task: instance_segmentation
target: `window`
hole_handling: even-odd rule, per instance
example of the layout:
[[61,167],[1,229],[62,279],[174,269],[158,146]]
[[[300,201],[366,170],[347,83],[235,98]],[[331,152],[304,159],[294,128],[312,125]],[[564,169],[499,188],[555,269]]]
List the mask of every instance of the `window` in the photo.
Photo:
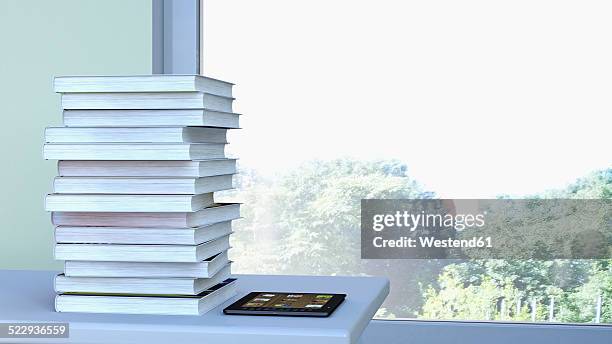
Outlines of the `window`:
[[611,47],[602,43],[609,40],[611,5],[605,2],[567,3],[548,1],[491,2],[487,1],[400,2],[394,1],[234,1],[208,0],[204,9],[204,73],[236,82],[237,111],[244,112],[241,124],[245,129],[232,134],[230,148],[242,160],[238,194],[227,195],[242,200],[244,220],[238,221],[233,246],[236,273],[385,275],[391,279],[392,291],[377,316],[381,318],[404,318],[596,323],[612,323],[612,260],[509,261],[505,260],[456,261],[444,260],[361,260],[359,252],[359,200],[363,198],[478,198],[550,196],[568,198],[612,198],[612,162],[609,155]]

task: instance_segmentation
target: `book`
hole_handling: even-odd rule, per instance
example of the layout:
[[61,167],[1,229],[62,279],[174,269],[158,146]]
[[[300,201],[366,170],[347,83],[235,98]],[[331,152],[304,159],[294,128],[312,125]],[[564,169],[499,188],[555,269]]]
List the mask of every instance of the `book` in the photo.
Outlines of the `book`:
[[58,243],[97,243],[120,244],[138,244],[142,245],[159,244],[186,245],[196,245],[228,235],[232,232],[231,224],[230,220],[213,224],[191,228],[161,228],[139,227],[102,227],[82,226],[78,227],[64,226],[59,226],[55,228],[55,241]]
[[209,160],[189,161],[104,161],[78,160],[60,160],[58,163],[58,172],[59,176],[107,177],[207,177],[211,176],[235,174],[237,171],[235,159],[213,159]]
[[105,313],[146,314],[191,315],[201,315],[219,306],[237,294],[235,279],[229,279],[197,295],[192,296],[186,295],[160,295],[152,296],[116,294],[101,295],[89,294],[61,294],[56,296],[55,303],[56,312],[82,312]]
[[137,76],[60,76],[54,78],[54,91],[60,93],[67,93],[136,92],[204,92],[222,96],[232,97],[232,83],[198,75],[139,75]]
[[57,226],[103,226],[126,227],[197,227],[220,222],[238,219],[240,216],[240,205],[236,203],[222,203],[194,212],[178,212],[174,213],[162,212],[151,213],[145,212],[80,212],[70,211],[60,212],[58,211],[52,212],[52,223]]
[[145,262],[200,262],[206,259],[229,249],[229,235],[197,245],[129,245],[107,244],[68,244],[56,243],[54,252],[56,260],[73,260],[106,261]]
[[78,110],[63,110],[63,121],[65,126],[72,127],[127,127],[134,126],[138,127],[147,126],[199,126],[229,128],[239,128],[239,122],[240,114],[209,110],[211,109],[116,109],[112,110],[96,109],[89,109]]
[[233,98],[200,92],[147,92],[145,93],[62,93],[61,101],[63,109],[203,109],[208,109],[213,111],[232,112],[232,106]]
[[171,278],[180,277],[203,278],[209,278],[216,274],[219,270],[229,263],[227,251],[224,251],[201,262],[189,263],[163,262],[118,262],[67,260],[64,264],[64,272],[66,276],[97,277],[148,277]]
[[232,175],[220,175],[215,176],[196,178],[181,177],[177,178],[161,177],[55,177],[53,185],[54,189],[54,193],[73,194],[199,194],[232,189]]
[[48,194],[45,200],[45,210],[50,211],[102,212],[195,212],[209,206],[214,204],[213,197],[213,193],[205,193],[197,195],[135,195],[131,194],[127,195],[119,194]]
[[63,274],[57,275],[54,281],[54,290],[58,293],[109,293],[132,294],[166,294],[189,295],[196,295],[205,291],[231,277],[230,264],[228,264],[213,276],[209,278],[165,278],[149,277],[145,278],[133,277],[70,277]]
[[86,143],[68,144],[65,143],[59,144],[48,143],[44,145],[44,158],[56,160],[200,160],[220,158],[224,158],[224,144],[213,143],[181,144],[152,144],[146,143],[114,144],[108,143],[96,144]]
[[227,143],[226,135],[228,130],[224,128],[198,127],[155,127],[151,128],[143,127],[47,127],[45,131],[45,141],[48,143]]

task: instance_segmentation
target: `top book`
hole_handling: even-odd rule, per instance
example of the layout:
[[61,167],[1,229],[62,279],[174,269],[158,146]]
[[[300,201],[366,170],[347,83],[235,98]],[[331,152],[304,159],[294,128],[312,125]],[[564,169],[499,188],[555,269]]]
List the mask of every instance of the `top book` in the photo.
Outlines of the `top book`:
[[54,78],[54,91],[58,93],[72,93],[133,92],[201,92],[227,97],[232,97],[232,83],[198,75],[179,75],[160,74],[156,75],[124,76],[60,76]]

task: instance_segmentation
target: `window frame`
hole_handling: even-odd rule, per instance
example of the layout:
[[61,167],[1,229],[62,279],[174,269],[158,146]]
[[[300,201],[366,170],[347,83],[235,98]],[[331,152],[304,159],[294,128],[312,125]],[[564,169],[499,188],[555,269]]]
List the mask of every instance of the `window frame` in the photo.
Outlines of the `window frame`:
[[152,74],[201,74],[201,46],[202,34],[201,17],[203,17],[203,0],[153,0],[152,5]]
[[527,343],[550,344],[600,343],[608,343],[612,338],[612,326],[605,324],[575,324],[553,323],[521,323],[490,321],[425,320],[415,319],[387,320],[373,319],[364,332],[359,343],[364,344],[373,344],[377,343],[396,344],[416,343],[423,344],[458,343],[487,343],[506,344]]

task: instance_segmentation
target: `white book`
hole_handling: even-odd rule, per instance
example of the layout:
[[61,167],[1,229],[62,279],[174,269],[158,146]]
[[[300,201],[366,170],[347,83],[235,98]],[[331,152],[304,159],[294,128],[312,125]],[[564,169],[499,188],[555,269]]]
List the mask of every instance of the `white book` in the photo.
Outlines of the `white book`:
[[190,178],[182,177],[178,178],[132,177],[56,177],[53,184],[54,188],[54,193],[75,194],[199,194],[232,189],[232,175],[222,175],[218,176],[195,178]]
[[114,261],[137,262],[200,262],[206,259],[229,249],[229,236],[230,235],[197,245],[128,245],[106,244],[56,244],[54,252],[55,259],[60,260]]
[[215,223],[237,219],[240,217],[240,205],[232,203],[220,203],[196,212],[182,212],[178,213],[162,212],[155,213],[141,212],[132,212],[128,213],[118,212],[52,212],[52,223],[57,226],[83,226],[146,227],[197,227]]
[[144,245],[157,244],[180,245],[197,245],[206,242],[231,234],[232,230],[231,225],[231,220],[218,223],[192,228],[161,228],[139,227],[106,227],[84,226],[59,226],[55,228],[55,241],[58,243],[97,243],[120,244],[137,244]]
[[239,122],[240,114],[216,111],[208,109],[115,109],[111,110],[97,109],[90,109],[78,110],[63,110],[63,122],[65,126],[74,127],[128,127],[133,126],[137,127],[148,126],[198,126],[232,128],[239,128]]
[[199,160],[224,158],[224,150],[225,144],[212,143],[182,144],[151,144],[147,143],[113,144],[109,143],[95,144],[75,143],[77,144],[55,143],[48,143],[44,145],[44,158],[52,160]]
[[136,75],[134,76],[60,76],[54,78],[54,91],[59,93],[116,92],[205,92],[228,97],[232,97],[232,83],[198,75]]
[[115,262],[71,260],[65,261],[64,272],[66,276],[97,277],[118,277],[177,278],[181,277],[202,278],[210,278],[226,265],[230,262],[226,251],[200,262],[190,263],[160,262]]
[[104,177],[203,177],[234,174],[237,172],[236,163],[236,159],[210,159],[212,160],[188,161],[102,161],[64,160],[58,161],[58,175],[63,176]]
[[96,194],[50,194],[46,196],[45,207],[47,211],[101,212],[195,212],[209,206],[214,204],[212,192],[198,195],[142,195]]
[[45,131],[45,142],[50,143],[227,143],[227,129],[223,128],[197,127],[86,127],[47,127]]
[[147,314],[174,315],[201,315],[219,306],[237,294],[235,279],[229,279],[198,295],[193,296],[185,295],[162,295],[152,296],[130,295],[61,294],[56,296],[55,303],[56,312],[79,312],[102,313]]
[[223,268],[216,274],[210,278],[160,278],[114,277],[70,277],[63,274],[57,275],[54,282],[54,290],[58,293],[106,293],[133,294],[163,294],[186,295],[196,295],[205,291],[231,277],[230,263]]
[[228,112],[232,113],[232,106],[233,98],[220,96],[201,92],[173,92],[169,93],[155,92],[149,93],[63,93],[61,99],[62,109],[201,109],[203,108],[215,111]]

